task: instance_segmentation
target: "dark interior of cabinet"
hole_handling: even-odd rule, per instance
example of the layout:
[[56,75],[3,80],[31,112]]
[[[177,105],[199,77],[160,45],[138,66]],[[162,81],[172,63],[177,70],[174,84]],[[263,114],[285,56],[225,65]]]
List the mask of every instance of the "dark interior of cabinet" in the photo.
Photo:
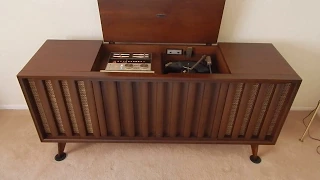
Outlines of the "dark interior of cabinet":
[[[186,61],[192,61],[196,62],[204,55],[210,56],[212,60],[212,68],[213,74],[230,74],[228,67],[218,47],[216,46],[207,46],[197,45],[193,46],[173,45],[143,45],[121,44],[103,44],[92,68],[92,71],[99,71],[105,69],[111,52],[141,52],[152,53],[152,70],[157,74],[164,74],[164,70],[165,64],[169,62]],[[188,47],[193,47],[193,56],[190,58],[188,58],[184,55],[167,55],[166,52],[167,49],[182,49],[184,53]]]

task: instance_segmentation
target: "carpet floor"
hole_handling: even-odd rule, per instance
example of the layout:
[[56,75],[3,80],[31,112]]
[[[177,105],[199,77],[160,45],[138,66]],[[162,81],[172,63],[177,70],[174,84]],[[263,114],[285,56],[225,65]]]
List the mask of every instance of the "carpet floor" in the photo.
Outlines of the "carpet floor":
[[[302,179],[315,180],[320,179],[320,155],[315,151],[320,142],[314,141],[307,137],[303,143],[298,140],[304,131],[304,127],[301,120],[308,112],[294,111],[290,113],[276,146],[259,146],[259,154],[262,159],[262,164],[253,164],[249,159],[251,152],[249,145],[214,145],[174,144],[118,144],[114,143],[92,144],[71,143],[66,145],[67,158],[61,162],[57,162],[53,159],[58,147],[55,143],[40,143],[29,112],[25,110],[0,110],[0,180],[21,179],[77,179],[121,179],[135,180],[140,179],[155,180],[184,179],[196,180],[205,179],[237,179],[251,180],[264,179],[282,179],[295,180]],[[313,136],[320,137],[320,123],[319,118],[314,123],[310,131]]]

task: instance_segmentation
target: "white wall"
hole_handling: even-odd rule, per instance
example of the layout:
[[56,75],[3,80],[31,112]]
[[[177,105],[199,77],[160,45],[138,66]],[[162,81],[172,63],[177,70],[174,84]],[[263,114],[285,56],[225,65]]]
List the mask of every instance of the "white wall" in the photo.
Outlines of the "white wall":
[[46,39],[102,39],[102,34],[98,6],[96,0],[10,0],[8,1],[0,0],[0,82],[1,86],[0,91],[0,108],[26,108],[24,97],[17,82],[16,75],[34,54]]
[[220,32],[219,41],[257,42],[272,42],[275,46],[302,78],[303,82],[293,106],[298,109],[308,108],[316,106],[317,102],[320,98],[320,19],[319,21],[320,13],[319,9],[320,5],[319,0],[234,0],[227,0],[225,11]]
[[[219,41],[246,42],[272,42],[276,47],[303,79],[303,83],[293,107],[298,109],[314,107],[317,101],[320,97],[319,66],[320,68],[320,25],[319,21],[320,13],[319,9],[320,5],[320,0],[310,0],[306,1],[298,0],[227,0],[220,34]],[[17,108],[25,107],[25,102],[15,76],[24,65],[33,55],[46,39],[102,39],[102,35],[97,4],[95,0],[11,0],[9,1],[0,1],[0,81],[1,85],[0,92],[0,108]]]

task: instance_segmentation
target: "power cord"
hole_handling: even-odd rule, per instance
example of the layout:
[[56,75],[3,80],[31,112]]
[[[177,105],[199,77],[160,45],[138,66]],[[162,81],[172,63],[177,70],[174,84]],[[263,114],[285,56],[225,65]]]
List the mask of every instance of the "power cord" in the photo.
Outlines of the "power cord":
[[[316,108],[314,109],[305,117],[304,117],[302,121],[305,127],[307,128],[307,125],[305,121],[314,111],[315,113]],[[315,138],[312,136],[311,135],[308,129],[308,134],[309,138],[311,138],[313,140],[319,141],[320,143],[320,139],[316,138]],[[316,149],[317,153],[320,154],[320,144]],[[317,106],[316,107],[320,104],[320,100],[319,99]]]

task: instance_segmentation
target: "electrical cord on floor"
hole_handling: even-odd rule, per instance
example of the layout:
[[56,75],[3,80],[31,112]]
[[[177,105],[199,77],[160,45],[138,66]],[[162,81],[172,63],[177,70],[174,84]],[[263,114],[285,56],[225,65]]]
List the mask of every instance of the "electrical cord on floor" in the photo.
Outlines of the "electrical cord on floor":
[[[315,113],[316,108],[314,109],[305,117],[304,117],[302,121],[305,127],[307,128],[307,125],[305,121],[314,111]],[[308,134],[309,138],[311,138],[313,140],[319,141],[320,143],[320,139],[319,138],[315,138],[312,136],[311,135],[308,129]],[[320,145],[319,145],[316,150],[319,155],[320,153]],[[317,106],[316,106],[317,108],[320,103],[320,101],[319,99]]]

